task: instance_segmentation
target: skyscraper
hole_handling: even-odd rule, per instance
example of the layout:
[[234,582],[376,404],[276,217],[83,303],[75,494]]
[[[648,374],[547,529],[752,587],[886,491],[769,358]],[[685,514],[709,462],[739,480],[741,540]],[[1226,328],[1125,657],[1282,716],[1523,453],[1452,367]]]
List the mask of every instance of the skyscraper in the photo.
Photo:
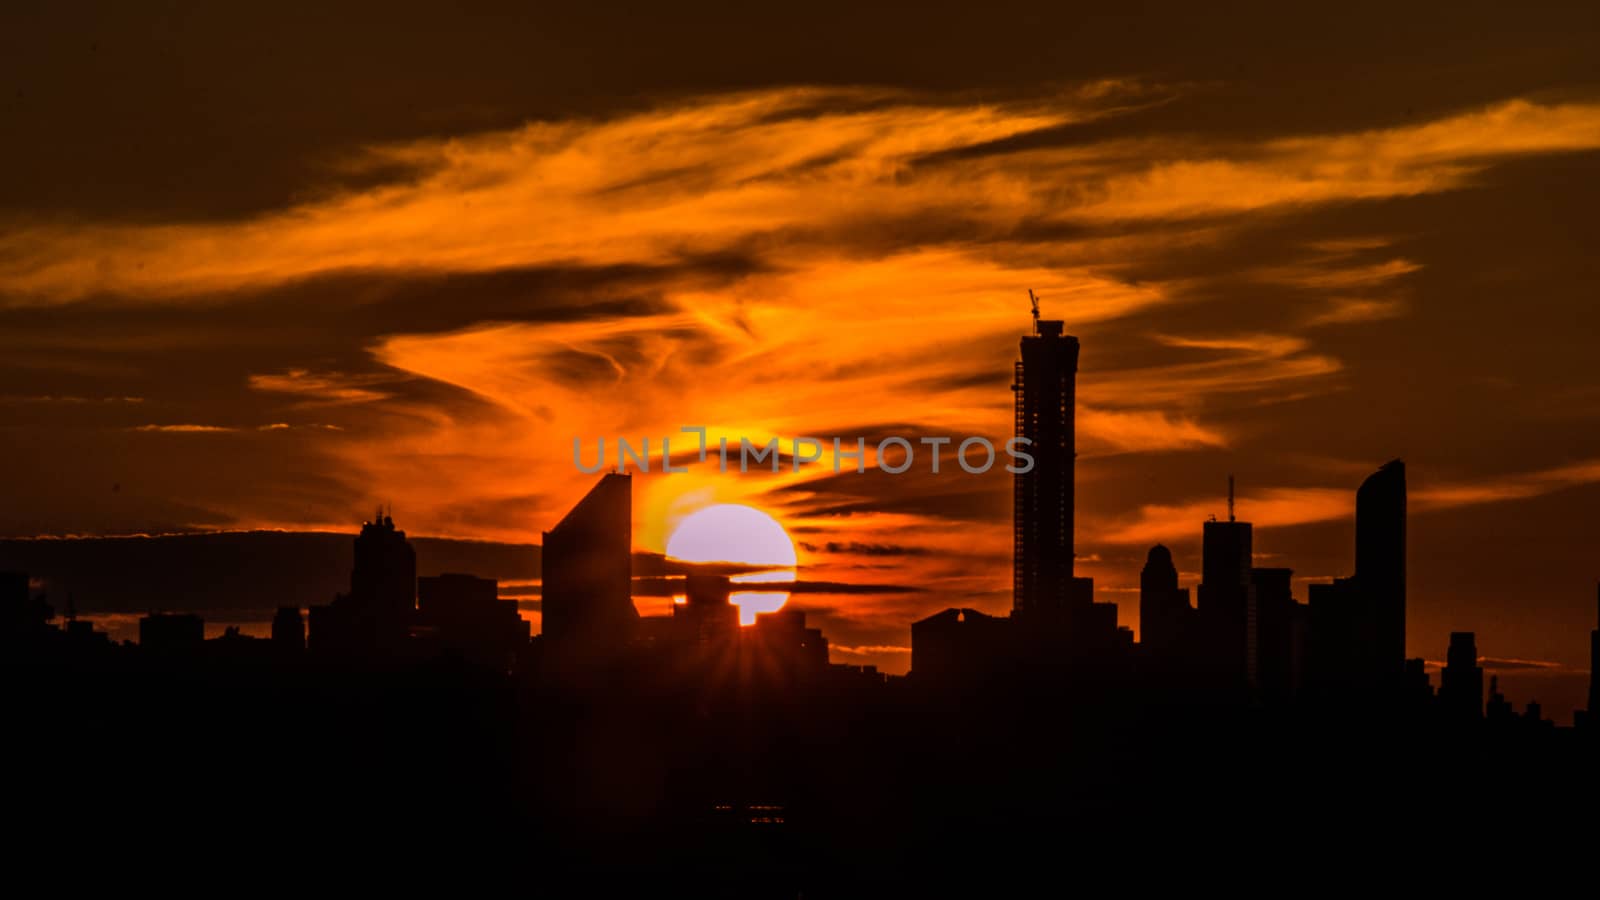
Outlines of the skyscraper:
[[1149,550],[1146,562],[1141,572],[1140,589],[1140,643],[1151,660],[1168,662],[1188,635],[1192,613],[1188,591],[1179,587],[1178,575],[1170,550],[1158,543]]
[[364,523],[354,542],[354,560],[348,593],[338,595],[331,605],[310,607],[307,646],[314,654],[372,661],[398,659],[406,650],[415,611],[416,585],[416,557],[404,531],[396,528],[392,518],[380,510],[373,520]]
[[553,529],[544,533],[542,555],[542,636],[555,645],[582,645],[590,647],[619,644],[632,638],[639,616],[632,602],[631,544],[632,540],[631,475],[615,473],[605,475]]
[[1366,685],[1360,649],[1364,644],[1365,622],[1358,588],[1353,578],[1336,578],[1330,583],[1310,584],[1308,591],[1310,618],[1310,651],[1308,679],[1315,690],[1326,698],[1340,697],[1355,689]]
[[1406,691],[1406,489],[1404,464],[1398,459],[1385,464],[1361,483],[1356,496],[1356,574],[1328,585],[1312,585],[1312,677],[1321,691],[1366,693],[1376,690],[1399,693]]
[[1014,385],[1015,435],[1030,442],[1025,447],[1034,460],[1031,470],[1014,475],[1014,609],[1021,611],[1057,608],[1083,592],[1073,586],[1075,427],[1075,381],[1079,352],[1078,339],[1064,334],[1062,321],[1036,321],[1035,334],[1021,339],[1021,360],[1016,363]]
[[381,513],[364,526],[355,541],[355,557],[348,600],[359,612],[392,623],[392,627],[408,628],[416,603],[416,557],[404,531],[396,529],[393,518]]
[[1600,596],[1597,596],[1597,628],[1591,631],[1590,639],[1591,653],[1590,681],[1587,704],[1587,715],[1591,725],[1600,725]]
[[1229,521],[1208,521],[1203,525],[1202,582],[1198,588],[1198,611],[1210,670],[1230,685],[1254,687],[1256,681],[1256,660],[1257,646],[1255,590],[1251,574],[1253,554],[1251,523],[1235,521],[1230,513]]
[[1290,698],[1300,689],[1304,654],[1304,608],[1297,604],[1292,595],[1293,569],[1276,568],[1252,568],[1251,574],[1255,603],[1255,660],[1257,680],[1263,697],[1280,701]]
[[1378,682],[1396,679],[1404,670],[1406,647],[1406,486],[1404,463],[1397,459],[1382,466],[1362,483],[1356,497],[1356,581],[1368,619],[1372,676]]

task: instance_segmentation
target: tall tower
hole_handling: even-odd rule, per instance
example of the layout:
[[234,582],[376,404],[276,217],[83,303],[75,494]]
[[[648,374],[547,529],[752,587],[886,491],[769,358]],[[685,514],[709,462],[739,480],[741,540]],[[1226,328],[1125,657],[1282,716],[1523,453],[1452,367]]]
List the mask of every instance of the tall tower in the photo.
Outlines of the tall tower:
[[1253,544],[1252,523],[1235,521],[1231,514],[1228,521],[1206,521],[1203,526],[1202,581],[1197,590],[1198,610],[1210,669],[1232,685],[1256,686],[1257,672],[1256,593],[1252,576]]
[[1024,447],[1033,459],[1032,470],[1014,475],[1014,609],[1021,611],[1060,608],[1072,593],[1073,556],[1075,441],[1075,381],[1079,352],[1078,338],[1063,333],[1063,321],[1036,321],[1035,334],[1021,339],[1021,358],[1014,370],[1015,435],[1028,441]]
[[1597,628],[1591,631],[1591,670],[1587,707],[1588,715],[1592,724],[1600,724],[1600,599],[1597,599]]
[[[354,560],[348,593],[338,594],[331,605],[311,607],[305,647],[317,656],[333,655],[351,659],[381,659],[403,653],[407,646],[415,612],[416,588],[416,557],[404,531],[396,528],[391,517],[380,509],[371,521],[364,523],[354,542]],[[289,645],[289,621],[285,612],[282,624],[273,626],[285,646]]]
[[360,535],[355,539],[354,562],[350,581],[349,604],[359,615],[373,617],[384,622],[387,627],[403,631],[408,627],[415,608],[416,588],[416,561],[415,552],[404,531],[396,528],[392,518],[380,510],[371,522],[364,523]]
[[1403,671],[1406,652],[1406,487],[1404,463],[1394,459],[1381,467],[1361,484],[1356,496],[1356,583],[1366,612],[1372,676],[1380,680],[1397,678]]
[[542,548],[542,633],[547,641],[590,648],[623,644],[630,640],[639,618],[631,597],[632,500],[630,474],[606,474],[553,529],[544,533]]

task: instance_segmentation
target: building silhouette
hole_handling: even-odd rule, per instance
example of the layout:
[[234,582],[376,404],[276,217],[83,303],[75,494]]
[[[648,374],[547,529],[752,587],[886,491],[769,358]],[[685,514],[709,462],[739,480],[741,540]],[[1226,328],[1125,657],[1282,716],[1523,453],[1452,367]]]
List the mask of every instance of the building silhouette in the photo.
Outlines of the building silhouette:
[[970,608],[950,608],[915,622],[911,625],[912,641],[911,670],[919,681],[948,685],[980,683],[993,676],[1003,663],[1012,657],[1011,619],[989,615]]
[[808,627],[804,610],[785,608],[757,615],[752,626],[741,628],[739,634],[750,656],[766,669],[777,674],[779,678],[793,681],[822,673],[829,669],[829,643],[820,628]]
[[306,629],[304,619],[298,606],[282,606],[277,609],[271,624],[271,640],[275,648],[285,655],[296,656],[306,650]]
[[204,641],[204,621],[199,615],[184,613],[152,613],[140,618],[138,625],[139,642],[141,647],[154,652],[191,652],[200,649]]
[[370,615],[387,628],[399,631],[399,623],[407,622],[416,605],[416,555],[404,532],[396,528],[392,517],[385,514],[364,525],[355,542],[355,554],[347,603],[355,609]]
[[1515,720],[1516,716],[1513,706],[1508,702],[1498,686],[1498,676],[1490,676],[1488,698],[1484,706],[1483,718],[1491,724],[1501,728],[1505,727]]
[[1253,551],[1252,523],[1237,521],[1233,516],[1230,478],[1229,517],[1226,521],[1211,520],[1204,523],[1202,545],[1202,580],[1197,590],[1198,614],[1204,645],[1204,669],[1224,688],[1255,689],[1257,680],[1257,640],[1256,597],[1252,571]]
[[739,609],[731,603],[732,584],[728,575],[691,573],[685,577],[685,592],[683,602],[675,604],[671,618],[677,625],[681,640],[702,644],[716,644],[730,642],[740,637]]
[[509,670],[530,639],[530,625],[519,615],[515,600],[500,600],[497,580],[465,574],[447,573],[436,576],[418,578],[417,588],[418,604],[416,634],[433,644],[433,649],[502,671]]
[[1079,351],[1078,339],[1065,333],[1062,321],[1035,321],[1034,334],[1022,338],[1012,386],[1016,436],[1034,459],[1030,470],[1013,475],[1013,605],[1009,617],[1001,619],[967,609],[950,609],[913,624],[913,672],[918,658],[924,661],[920,678],[935,681],[1003,672],[1032,673],[1033,678],[1068,672],[1087,677],[1125,672],[1132,666],[1132,632],[1118,625],[1116,604],[1094,602],[1094,580],[1074,574],[1075,382]]
[[1367,621],[1368,636],[1362,654],[1367,680],[1375,684],[1395,683],[1403,672],[1406,656],[1406,484],[1404,463],[1397,459],[1383,465],[1360,485],[1356,499],[1356,528],[1355,577]]
[[1251,577],[1255,600],[1256,664],[1257,681],[1261,697],[1272,702],[1285,702],[1297,696],[1303,688],[1308,654],[1309,613],[1306,607],[1296,602],[1292,593],[1293,570],[1288,568],[1252,568]]
[[1063,334],[1063,321],[1036,321],[1035,334],[1021,338],[1021,359],[1015,364],[1014,407],[1016,437],[1027,440],[1026,448],[1033,458],[1032,470],[1014,474],[1014,561],[1013,608],[1020,611],[1049,608],[1080,597],[1073,582],[1075,475],[1075,382],[1079,353],[1078,338]]
[[564,647],[602,648],[628,642],[637,628],[639,616],[632,600],[632,520],[631,475],[619,473],[606,474],[554,528],[543,533],[541,591],[542,639],[548,648],[559,652]]
[[1170,549],[1158,543],[1149,550],[1140,577],[1140,643],[1145,659],[1150,663],[1166,669],[1175,666],[1193,640],[1194,614],[1188,589],[1179,587],[1179,577]]
[[54,610],[44,598],[33,595],[29,575],[21,572],[0,572],[0,645],[26,645],[36,642],[54,617]]
[[1311,624],[1309,682],[1313,690],[1325,699],[1350,694],[1363,685],[1360,649],[1368,638],[1360,593],[1353,578],[1336,578],[1331,583],[1312,583],[1307,590]]
[[1597,627],[1590,632],[1590,673],[1586,712],[1586,724],[1590,727],[1600,726],[1600,589],[1597,589],[1597,610],[1596,619]]
[[1404,463],[1393,459],[1364,480],[1356,494],[1356,572],[1353,576],[1310,586],[1311,648],[1309,662],[1309,683],[1323,697],[1384,694],[1394,697],[1418,695],[1426,690],[1425,678],[1416,664],[1405,657],[1406,551],[1406,488]]
[[403,657],[408,645],[416,604],[416,555],[403,530],[396,529],[393,519],[380,510],[373,520],[365,523],[354,542],[354,561],[348,593],[338,595],[331,605],[311,607],[307,648],[314,654],[378,659]]
[[29,576],[25,573],[17,572],[0,572],[0,622],[6,625],[34,618],[28,609],[31,600]]
[[1474,632],[1453,632],[1450,636],[1446,664],[1441,673],[1441,682],[1438,698],[1441,709],[1448,718],[1460,721],[1475,721],[1482,718],[1484,710],[1484,695],[1483,670],[1479,663]]
[[[1391,462],[1365,481],[1357,494],[1356,575],[1309,587],[1309,606],[1295,600],[1292,569],[1253,566],[1253,526],[1233,517],[1204,524],[1198,607],[1192,607],[1170,549],[1152,546],[1140,574],[1140,646],[1071,566],[1071,398],[1077,343],[1042,322],[1018,365],[1018,433],[1045,441],[1048,478],[1017,483],[1013,604],[1007,616],[953,607],[911,624],[911,676],[831,663],[829,640],[793,605],[740,626],[734,582],[722,568],[672,564],[659,585],[683,596],[666,615],[640,616],[633,602],[631,478],[607,474],[544,536],[543,633],[536,639],[493,579],[453,573],[418,578],[413,547],[386,514],[361,525],[347,592],[311,611],[310,646],[298,605],[277,608],[270,642],[231,630],[208,642],[199,616],[152,614],[140,622],[141,644],[115,645],[80,621],[60,630],[24,575],[0,575],[0,688],[13,740],[9,800],[32,829],[67,834],[90,814],[128,814],[106,833],[137,834],[153,807],[271,852],[281,822],[296,816],[329,832],[305,843],[346,858],[351,833],[436,852],[458,831],[476,863],[545,851],[552,884],[629,864],[672,894],[681,882],[701,892],[785,896],[879,871],[941,879],[964,860],[986,879],[1067,848],[1105,868],[1105,848],[1119,844],[1143,861],[1240,856],[1248,870],[1345,846],[1351,833],[1446,872],[1471,869],[1450,860],[1487,818],[1528,827],[1594,808],[1594,731],[1556,729],[1535,701],[1517,714],[1491,678],[1487,701],[1473,633],[1453,633],[1435,703],[1420,660],[1405,660],[1405,487],[1403,466]],[[132,771],[134,800],[81,789],[36,773],[86,771],[102,763],[108,735]],[[244,772],[260,787],[244,802],[217,787]],[[1443,828],[1452,832],[1438,853],[1421,843]],[[1416,828],[1416,809],[1438,810],[1437,824]],[[1178,824],[1129,843],[1153,822]],[[1600,657],[1600,626],[1590,633],[1592,657]]]

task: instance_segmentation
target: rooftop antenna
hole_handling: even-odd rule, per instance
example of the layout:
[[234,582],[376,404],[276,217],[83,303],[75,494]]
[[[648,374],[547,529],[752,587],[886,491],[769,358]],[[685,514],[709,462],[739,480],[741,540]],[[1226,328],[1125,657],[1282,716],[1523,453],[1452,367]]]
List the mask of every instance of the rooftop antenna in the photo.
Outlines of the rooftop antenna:
[[1034,325],[1034,333],[1038,334],[1039,330],[1040,308],[1040,299],[1031,288],[1028,292],[1030,300],[1032,317]]
[[1228,477],[1228,496],[1227,500],[1228,506],[1228,520],[1230,523],[1235,522],[1235,492],[1234,477],[1231,473]]

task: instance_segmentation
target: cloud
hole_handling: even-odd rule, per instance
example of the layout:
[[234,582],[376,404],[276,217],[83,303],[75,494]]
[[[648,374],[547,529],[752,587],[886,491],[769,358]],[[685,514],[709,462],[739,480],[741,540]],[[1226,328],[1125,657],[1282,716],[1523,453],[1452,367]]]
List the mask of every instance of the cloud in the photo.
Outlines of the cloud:
[[1493,671],[1504,670],[1528,670],[1553,674],[1571,672],[1571,668],[1558,662],[1542,660],[1485,657],[1480,657],[1478,661],[1480,666],[1487,670]]
[[246,431],[267,432],[278,432],[294,430],[341,431],[341,426],[319,423],[298,425],[276,422],[248,428],[243,427],[200,424],[148,424],[130,427],[128,431],[185,434],[241,433]]
[[134,427],[130,430],[141,432],[183,433],[193,433],[200,434],[237,432],[238,428],[227,426],[196,424],[147,424]]
[[[1474,505],[1521,500],[1577,486],[1600,483],[1600,461],[1590,461],[1543,470],[1409,488],[1409,508],[1414,515]],[[1240,519],[1262,527],[1284,528],[1353,517],[1356,484],[1346,488],[1318,487],[1277,487],[1241,492],[1236,500]],[[1226,510],[1218,497],[1171,505],[1157,504],[1143,506],[1132,517],[1108,523],[1096,533],[1097,539],[1116,544],[1144,544],[1184,538],[1195,533],[1197,524]]]
[[792,583],[775,582],[770,584],[770,589],[779,590],[790,590],[795,593],[808,594],[829,594],[844,595],[867,594],[912,594],[924,592],[926,588],[914,585],[853,582],[800,580]]
[[1311,317],[1307,323],[1312,326],[1372,322],[1395,318],[1404,314],[1406,307],[1404,301],[1389,299],[1380,299],[1337,297],[1331,300],[1326,310]]
[[297,429],[329,431],[343,431],[342,427],[337,425],[320,423],[297,425],[280,422],[257,426],[256,430],[265,432],[278,431],[285,431]]
[[1226,438],[1217,430],[1205,427],[1188,418],[1174,417],[1159,411],[1121,411],[1081,407],[1078,411],[1077,423],[1085,448],[1103,447],[1111,452],[1133,452],[1226,446]]
[[891,544],[869,543],[852,541],[848,542],[830,541],[819,545],[802,542],[802,547],[809,552],[884,557],[919,556],[928,554],[927,548],[914,547]]
[[830,653],[837,653],[850,655],[910,654],[912,649],[906,646],[892,645],[872,645],[850,646],[831,644],[829,647]]
[[1600,483],[1600,460],[1590,460],[1537,471],[1476,478],[1469,482],[1429,486],[1411,493],[1413,508],[1425,510],[1439,510],[1471,505],[1520,500],[1588,484]]
[[[1199,352],[1200,360],[1110,371],[1085,385],[1080,394],[1085,403],[1127,405],[1188,406],[1203,398],[1278,390],[1289,384],[1321,381],[1345,368],[1338,358],[1315,352],[1309,339],[1295,335],[1263,333],[1206,336],[1158,335],[1155,340],[1166,347]],[[1166,430],[1168,436],[1184,438],[1179,444],[1218,446],[1226,443],[1221,435],[1181,423],[1176,430]],[[1157,446],[1173,446],[1170,438]]]
[[250,388],[257,391],[301,395],[305,397],[307,406],[361,403],[368,403],[387,399],[390,395],[372,387],[395,379],[379,375],[350,375],[342,373],[315,373],[299,368],[277,373],[251,374],[248,380]]
[[[1354,512],[1354,490],[1331,488],[1269,488],[1240,495],[1237,502],[1240,520],[1253,522],[1256,527],[1288,527],[1346,517]],[[1131,520],[1112,525],[1096,535],[1106,543],[1142,545],[1188,537],[1197,531],[1202,522],[1226,512],[1224,500],[1215,497],[1177,505],[1148,505],[1141,507]]]
[[1084,202],[1073,215],[1102,219],[1199,217],[1283,207],[1434,193],[1462,187],[1496,159],[1588,149],[1600,146],[1600,106],[1584,103],[1543,104],[1517,99],[1419,124],[1346,134],[1278,138],[1253,149],[1248,158],[1203,157],[1181,144],[1150,141],[1128,149],[1130,156],[1161,160],[1138,172],[1116,174],[1079,193]]
[[93,404],[142,404],[146,398],[134,396],[108,396],[94,397],[63,395],[36,395],[34,396],[20,396],[0,397],[0,403],[84,405]]
[[1108,115],[1119,105],[1102,87],[1026,103],[952,101],[860,89],[786,88],[699,99],[612,119],[545,122],[499,133],[367,147],[348,166],[415,173],[413,177],[327,197],[244,221],[131,226],[39,224],[0,238],[0,287],[18,303],[51,303],[107,292],[141,298],[179,297],[283,282],[335,271],[405,270],[474,272],[543,264],[662,263],[754,242],[784,241],[796,257],[863,241],[881,251],[937,243],[915,223],[937,223],[946,235],[998,237],[1020,226],[1156,219],[1168,222],[1274,208],[1424,194],[1459,188],[1497,159],[1600,147],[1600,105],[1512,100],[1420,124],[1361,132],[1280,138],[1252,147],[1154,137],[1052,145],[929,165],[929,157]]

